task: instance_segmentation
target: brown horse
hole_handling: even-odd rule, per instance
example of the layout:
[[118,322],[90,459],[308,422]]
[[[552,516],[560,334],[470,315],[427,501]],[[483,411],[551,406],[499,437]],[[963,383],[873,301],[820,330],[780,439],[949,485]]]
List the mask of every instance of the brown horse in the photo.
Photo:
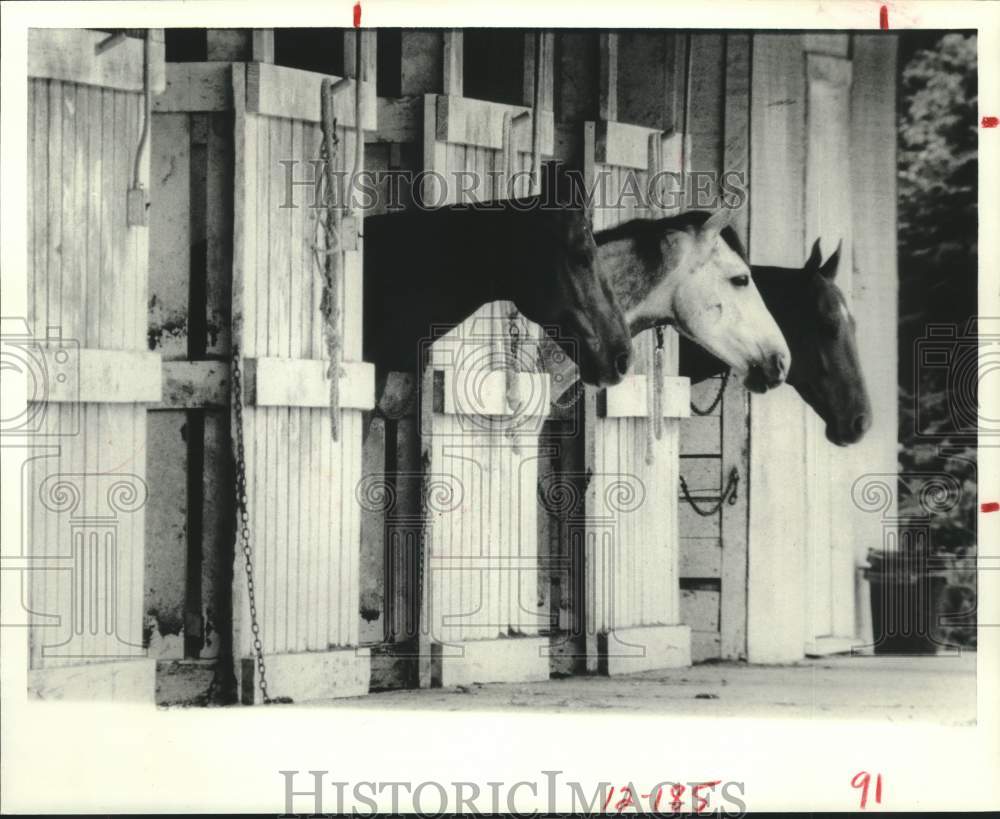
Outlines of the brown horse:
[[[860,364],[855,335],[855,324],[842,293],[834,283],[840,257],[840,246],[826,262],[822,262],[818,238],[802,270],[764,266],[752,266],[752,275],[764,301],[784,335],[792,352],[792,364],[786,380],[826,423],[826,437],[834,444],[844,446],[860,441],[872,423],[871,406]],[[680,374],[687,376],[695,383],[725,371],[727,365],[700,347],[682,338],[679,355]]]
[[597,269],[597,247],[584,209],[542,207],[539,196],[519,199],[384,214],[365,218],[364,291],[364,359],[375,363],[377,389],[380,393],[389,370],[419,372],[423,366],[421,356],[433,334],[458,325],[482,305],[497,300],[511,300],[526,318],[544,326],[555,327],[564,350],[577,361],[583,380],[594,385],[617,384],[627,371],[631,357],[631,334],[615,295]]

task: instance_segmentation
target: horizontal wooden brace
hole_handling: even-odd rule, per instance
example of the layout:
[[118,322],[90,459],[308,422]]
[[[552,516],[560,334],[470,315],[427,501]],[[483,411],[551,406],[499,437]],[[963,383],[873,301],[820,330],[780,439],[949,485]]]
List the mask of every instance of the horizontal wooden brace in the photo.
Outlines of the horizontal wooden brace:
[[38,396],[40,400],[56,403],[153,403],[161,400],[161,367],[159,354],[145,351],[80,348],[74,345],[55,345],[39,344],[37,350],[44,357],[46,372]]
[[[595,161],[600,164],[644,170],[649,168],[649,139],[652,134],[662,133],[654,129],[640,126],[604,120],[595,122]],[[662,170],[677,172],[683,170],[684,137],[680,132],[662,136],[663,154]]]
[[[246,105],[248,113],[308,121],[317,123],[321,121],[321,85],[327,76],[317,73],[263,63],[247,63],[246,68]],[[333,93],[334,115],[339,127],[354,128],[355,124],[354,79],[344,79],[337,92]],[[363,126],[364,130],[375,130],[377,121],[377,108],[373,82],[366,81],[362,83],[362,106]]]
[[[608,418],[649,418],[649,397],[647,392],[650,379],[645,375],[630,375],[617,385],[604,389],[598,398],[598,414]],[[662,392],[663,418],[687,418],[690,414],[690,382],[687,377],[673,376],[664,376]]]
[[[328,361],[307,359],[258,358],[244,360],[246,395],[247,403],[259,407],[269,406],[327,408],[330,400],[329,381],[326,376]],[[368,362],[345,361],[340,364],[342,371],[339,388],[340,409],[370,410],[375,407],[374,384],[374,366]]]
[[[507,374],[505,370],[494,370],[487,373],[470,374],[460,382],[456,382],[456,372],[451,369],[433,371],[434,411],[442,414],[474,416],[511,416],[515,414],[511,409],[507,400]],[[541,416],[547,415],[550,407],[548,374],[522,372],[517,374],[519,382],[519,393],[526,406],[520,413]]]
[[149,409],[173,409],[224,408],[229,406],[230,398],[230,368],[228,362],[220,361],[164,361],[162,365],[163,377],[162,401],[156,406]]
[[396,98],[377,97],[377,129],[366,134],[366,141],[378,143],[416,143],[422,138],[424,99],[421,94]]
[[168,63],[166,67],[166,80],[164,92],[153,99],[153,111],[162,113],[179,112],[201,112],[228,111],[233,109],[233,93],[232,70],[243,70],[243,64],[220,61],[216,62],[196,62]]
[[[106,32],[82,29],[29,28],[28,33],[28,77],[56,80],[132,92],[142,92],[144,87],[144,41],[138,38],[128,37],[98,55],[97,47],[110,36]],[[152,93],[159,94],[165,87],[165,49],[162,37],[154,33],[150,40],[150,86]]]
[[[503,123],[505,114],[510,113],[513,120],[512,137],[515,150],[525,153],[532,151],[532,108],[447,95],[426,95],[436,102],[436,137],[438,141],[455,144],[463,144],[499,150],[503,147]],[[551,111],[542,111],[539,115],[541,120],[540,154],[552,156],[554,144],[554,117]]]

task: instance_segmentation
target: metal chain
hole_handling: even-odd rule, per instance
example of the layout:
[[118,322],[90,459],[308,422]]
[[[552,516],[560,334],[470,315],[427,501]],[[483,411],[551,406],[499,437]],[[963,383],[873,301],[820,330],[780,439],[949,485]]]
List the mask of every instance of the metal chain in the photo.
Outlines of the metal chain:
[[697,501],[691,495],[684,477],[680,476],[681,489],[685,500],[697,514],[703,517],[711,517],[720,511],[724,503],[734,506],[737,501],[737,492],[739,481],[739,473],[735,466],[731,469],[727,484],[720,497],[709,509],[699,506]]
[[270,697],[268,689],[264,657],[256,606],[247,489],[243,423],[242,380],[239,346],[234,343],[232,355],[232,368],[231,375],[233,387],[232,391],[235,421],[236,461],[236,498],[239,517],[239,536],[245,561],[245,569],[253,645],[258,673],[258,686],[261,691],[264,704],[281,703],[290,703],[291,699],[287,697]]
[[705,410],[699,409],[692,401],[690,405],[691,411],[698,416],[705,416],[712,413],[721,401],[731,374],[731,369],[727,368],[724,373],[718,392],[711,404]]

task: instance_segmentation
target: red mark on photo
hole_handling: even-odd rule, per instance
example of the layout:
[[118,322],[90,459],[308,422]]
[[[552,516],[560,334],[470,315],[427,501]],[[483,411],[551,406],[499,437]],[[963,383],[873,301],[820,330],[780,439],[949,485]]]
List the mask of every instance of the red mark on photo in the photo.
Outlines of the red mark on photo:
[[1000,117],[994,116],[982,116],[981,124],[983,128],[994,128],[1000,126]]
[[[869,788],[871,781],[871,775],[866,771],[860,771],[851,779],[851,786],[861,790],[860,803],[860,808],[864,810],[867,806],[869,793]],[[874,801],[877,805],[882,803],[882,773],[877,773],[876,784],[874,797]]]
[[353,24],[355,28],[359,28],[361,24],[361,2],[356,2],[353,8]]
[[888,8],[886,5],[882,5],[880,9],[879,21],[880,29],[884,31],[889,29],[889,21]]
[[986,502],[981,504],[981,513],[990,513],[1000,511],[1000,503],[995,501],[991,502]]

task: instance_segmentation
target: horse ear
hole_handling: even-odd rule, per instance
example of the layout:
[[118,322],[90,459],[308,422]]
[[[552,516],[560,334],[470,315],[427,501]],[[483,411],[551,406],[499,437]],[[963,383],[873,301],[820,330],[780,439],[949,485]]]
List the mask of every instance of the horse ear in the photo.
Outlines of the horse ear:
[[807,273],[814,273],[819,272],[821,266],[822,260],[820,244],[820,239],[817,238],[812,247],[809,257],[806,262],[804,268]]
[[819,273],[825,278],[830,281],[834,280],[838,270],[840,255],[842,247],[842,239],[838,244],[835,251],[819,269]]
[[704,223],[702,227],[703,233],[710,236],[719,234],[724,229],[730,225],[733,214],[731,210],[727,208],[722,208],[714,212]]

